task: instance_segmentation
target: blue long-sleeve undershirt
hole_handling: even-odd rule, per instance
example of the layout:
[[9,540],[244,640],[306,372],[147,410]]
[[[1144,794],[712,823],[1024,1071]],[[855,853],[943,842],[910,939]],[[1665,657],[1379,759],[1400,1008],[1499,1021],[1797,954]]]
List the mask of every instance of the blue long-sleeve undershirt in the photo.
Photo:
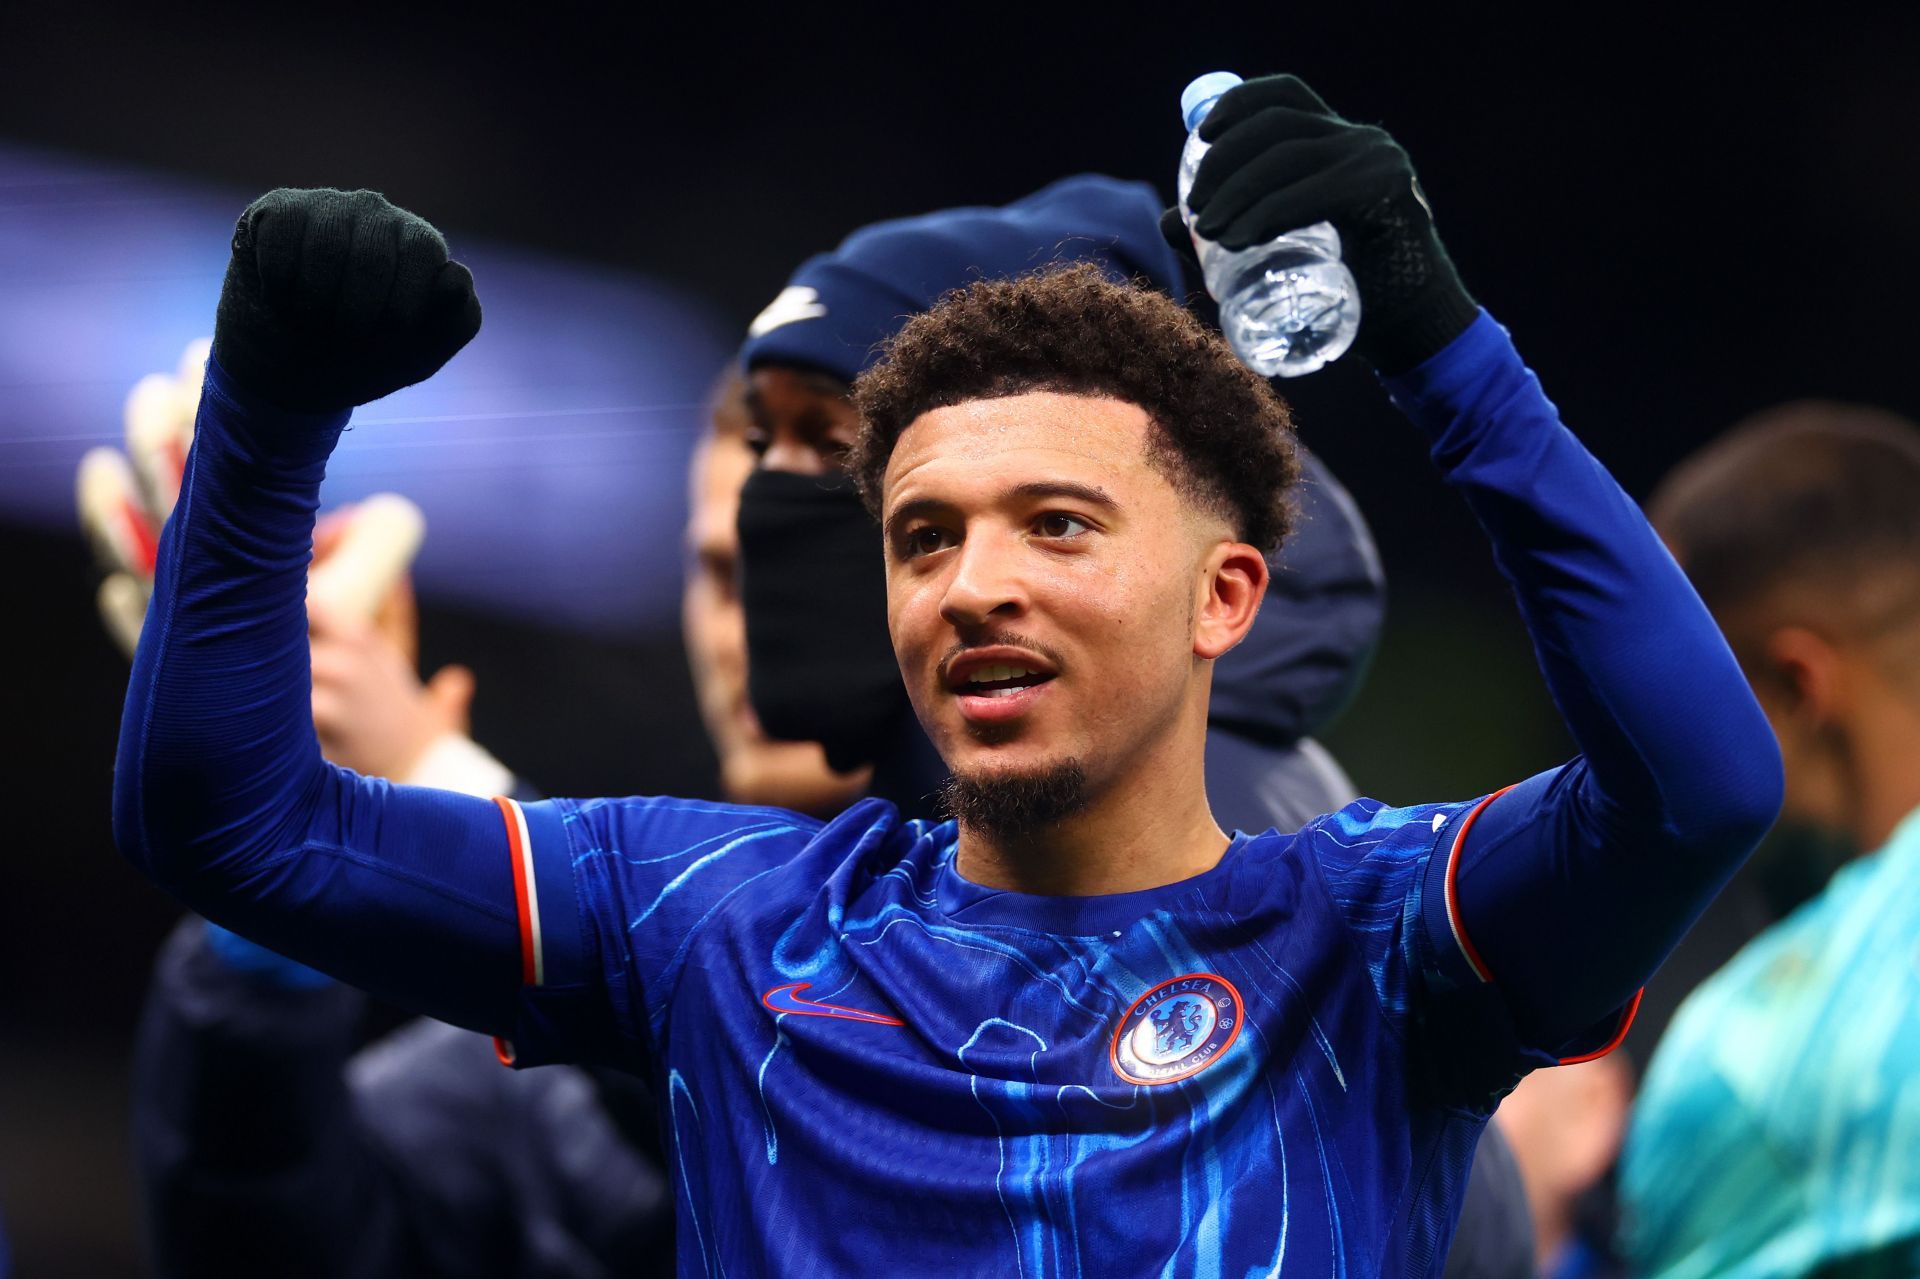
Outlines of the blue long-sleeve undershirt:
[[[1718,628],[1638,508],[1563,424],[1502,328],[1484,313],[1445,352],[1386,384],[1397,406],[1431,437],[1433,459],[1488,533],[1499,568],[1512,586],[1549,689],[1582,754],[1574,762],[1524,781],[1492,802],[1477,819],[1461,850],[1455,885],[1460,921],[1519,1024],[1539,1043],[1579,1032],[1632,998],[1757,843],[1779,810],[1783,783],[1777,743]],[[1426,901],[1442,901],[1445,859],[1435,857]],[[1471,679],[1474,673],[1448,670],[1433,677]]]
[[[286,414],[249,397],[211,363],[182,498],[162,537],[159,576],[127,699],[116,776],[114,826],[123,852],[203,915],[285,954],[412,1009],[493,1034],[511,1034],[516,1018],[520,947],[506,826],[486,801],[370,780],[324,763],[312,727],[303,585],[324,462],[347,417]],[[1770,733],[1713,623],[1634,506],[1564,427],[1498,326],[1485,316],[1437,357],[1389,385],[1398,403],[1434,437],[1434,458],[1479,517],[1515,590],[1553,693],[1584,756],[1516,788],[1484,810],[1465,845],[1457,878],[1460,918],[1524,1027],[1536,1036],[1572,1034],[1623,1002],[1645,979],[1770,823],[1779,805],[1779,760]]]
[[400,1004],[455,1024],[504,1036],[512,1031],[520,974],[517,912],[504,822],[489,802],[448,792],[397,786],[331,766],[322,759],[312,723],[305,585],[320,481],[347,414],[313,415],[282,412],[239,388],[211,361],[179,503],[163,531],[158,571],[125,705],[115,776],[114,829],[122,853],[201,914],[275,951]]

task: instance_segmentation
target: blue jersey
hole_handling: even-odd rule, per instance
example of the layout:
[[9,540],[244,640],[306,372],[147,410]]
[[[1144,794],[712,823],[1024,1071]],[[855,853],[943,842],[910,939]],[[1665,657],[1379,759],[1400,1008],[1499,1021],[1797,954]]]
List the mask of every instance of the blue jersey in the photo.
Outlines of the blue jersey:
[[672,1139],[682,1273],[1032,1275],[1438,1274],[1479,1131],[1498,1090],[1541,1057],[1516,1044],[1471,1049],[1482,1077],[1427,1069],[1476,1027],[1446,1014],[1466,963],[1444,911],[1422,909],[1428,869],[1472,805],[1390,809],[1362,800],[1293,834],[1238,835],[1214,870],[1155,890],[1092,898],[1041,897],[976,887],[955,870],[955,827],[900,820],[889,805],[869,800],[827,826],[792,814],[659,798],[509,805],[522,885],[526,1016],[512,1049],[523,1064],[604,1054],[652,1076]]

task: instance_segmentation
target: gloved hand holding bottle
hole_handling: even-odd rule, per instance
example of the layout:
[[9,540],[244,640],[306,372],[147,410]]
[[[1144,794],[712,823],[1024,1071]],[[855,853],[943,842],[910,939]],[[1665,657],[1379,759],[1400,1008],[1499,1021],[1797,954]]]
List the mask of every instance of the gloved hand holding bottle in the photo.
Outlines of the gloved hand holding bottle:
[[1466,329],[1478,312],[1434,230],[1432,216],[1405,151],[1384,130],[1338,117],[1302,80],[1283,74],[1241,83],[1225,72],[1196,79],[1182,99],[1194,124],[1182,165],[1179,208],[1162,219],[1163,234],[1181,250],[1197,250],[1209,290],[1221,303],[1221,328],[1242,359],[1265,376],[1309,373],[1334,359],[1349,346],[1384,375],[1404,372],[1430,357]]
[[1200,128],[1223,94],[1245,82],[1231,72],[1212,72],[1196,78],[1181,95],[1181,115],[1189,133],[1181,158],[1178,179],[1179,204],[1209,291],[1219,303],[1222,333],[1243,362],[1263,376],[1298,376],[1315,371],[1346,353],[1359,327],[1360,303],[1354,277],[1341,260],[1339,231],[1323,220],[1244,247],[1229,247],[1193,230],[1196,220],[1188,202],[1202,161],[1212,146]]

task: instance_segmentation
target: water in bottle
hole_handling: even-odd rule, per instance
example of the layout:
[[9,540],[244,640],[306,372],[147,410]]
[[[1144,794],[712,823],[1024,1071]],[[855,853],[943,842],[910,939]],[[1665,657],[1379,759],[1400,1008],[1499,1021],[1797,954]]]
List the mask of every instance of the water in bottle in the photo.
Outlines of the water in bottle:
[[[1219,304],[1222,333],[1241,360],[1263,376],[1292,377],[1314,372],[1347,351],[1359,329],[1360,307],[1355,279],[1340,258],[1340,237],[1332,225],[1322,221],[1245,249],[1231,250],[1192,234],[1207,288]],[[1181,159],[1177,190],[1181,212],[1191,234],[1195,218],[1188,209],[1188,197],[1198,165],[1210,146],[1199,138],[1199,125],[1219,97],[1242,80],[1230,72],[1212,72],[1195,79],[1181,96],[1182,117],[1189,134]]]

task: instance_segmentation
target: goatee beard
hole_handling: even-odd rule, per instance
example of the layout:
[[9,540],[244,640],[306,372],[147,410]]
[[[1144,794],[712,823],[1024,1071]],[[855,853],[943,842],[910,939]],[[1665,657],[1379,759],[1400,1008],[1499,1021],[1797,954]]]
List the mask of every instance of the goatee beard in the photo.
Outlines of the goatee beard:
[[1079,760],[1073,758],[1038,771],[950,777],[941,789],[941,809],[960,823],[998,841],[1018,841],[1041,832],[1076,814],[1087,805],[1086,774]]

